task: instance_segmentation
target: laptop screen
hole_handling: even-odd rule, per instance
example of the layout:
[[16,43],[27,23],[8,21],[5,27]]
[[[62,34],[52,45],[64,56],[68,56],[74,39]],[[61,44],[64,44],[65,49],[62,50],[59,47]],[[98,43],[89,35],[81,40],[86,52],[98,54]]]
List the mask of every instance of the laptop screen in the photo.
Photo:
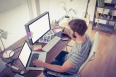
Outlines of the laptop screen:
[[27,42],[25,42],[19,56],[19,58],[24,66],[25,68],[26,66],[31,53],[31,50],[28,45]]

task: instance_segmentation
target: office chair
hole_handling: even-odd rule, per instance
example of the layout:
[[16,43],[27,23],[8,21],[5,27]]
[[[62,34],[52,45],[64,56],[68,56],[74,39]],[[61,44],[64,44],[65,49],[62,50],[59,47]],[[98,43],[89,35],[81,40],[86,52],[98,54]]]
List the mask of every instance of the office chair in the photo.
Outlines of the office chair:
[[[92,42],[92,46],[90,52],[90,53],[87,59],[81,66],[79,69],[79,71],[75,74],[69,76],[58,74],[53,73],[55,74],[51,73],[53,72],[48,72],[49,74],[56,75],[56,77],[81,77],[80,72],[86,65],[88,62],[95,59],[97,49],[98,43],[98,38],[99,34],[100,33],[96,32],[91,42]],[[68,46],[72,47],[69,45],[68,45]]]

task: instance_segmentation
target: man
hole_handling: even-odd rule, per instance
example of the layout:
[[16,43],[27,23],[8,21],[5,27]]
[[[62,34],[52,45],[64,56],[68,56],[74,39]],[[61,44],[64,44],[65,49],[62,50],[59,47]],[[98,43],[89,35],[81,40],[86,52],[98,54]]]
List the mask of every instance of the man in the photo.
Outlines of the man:
[[73,46],[71,51],[69,53],[65,51],[63,51],[55,58],[55,62],[54,60],[50,65],[49,63],[45,63],[39,60],[35,60],[34,59],[33,64],[37,66],[41,66],[47,68],[44,71],[44,75],[47,77],[52,77],[52,75],[48,74],[47,71],[51,71],[56,72],[63,75],[72,75],[78,72],[78,71],[80,67],[86,59],[88,56],[91,46],[91,42],[88,35],[85,34],[86,30],[87,30],[87,26],[85,21],[80,19],[73,19],[75,20],[71,20],[69,23],[69,25],[72,31],[72,33],[65,30],[64,29],[63,33],[66,34],[74,40],[75,42],[74,46]]

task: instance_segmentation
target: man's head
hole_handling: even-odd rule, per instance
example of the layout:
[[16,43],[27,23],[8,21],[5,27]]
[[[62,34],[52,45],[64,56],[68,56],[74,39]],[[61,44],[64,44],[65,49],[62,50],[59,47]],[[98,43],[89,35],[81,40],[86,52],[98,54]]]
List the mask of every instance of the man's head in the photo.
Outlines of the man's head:
[[76,33],[81,36],[83,36],[85,33],[87,29],[87,26],[85,21],[80,19],[73,19],[75,20],[71,20],[69,23],[69,25],[73,32],[73,37],[76,38],[75,32]]

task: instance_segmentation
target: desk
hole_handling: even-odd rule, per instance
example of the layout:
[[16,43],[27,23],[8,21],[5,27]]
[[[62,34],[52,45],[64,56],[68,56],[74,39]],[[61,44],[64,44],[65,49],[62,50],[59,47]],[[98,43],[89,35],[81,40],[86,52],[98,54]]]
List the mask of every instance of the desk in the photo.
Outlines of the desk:
[[[70,40],[68,41],[64,41],[60,40],[47,54],[46,62],[49,63],[60,53],[60,50],[61,52],[63,48],[68,44]],[[9,67],[7,67],[0,73],[0,77],[15,77],[13,76],[17,73],[13,73]],[[14,49],[23,45],[24,41],[28,39],[27,38],[26,36],[24,37],[12,45],[5,50]],[[36,77],[43,71],[33,71],[31,70],[27,72],[24,76],[25,77]],[[20,47],[19,49],[18,49],[13,52],[15,52],[15,56],[14,54],[13,58],[17,58],[18,55],[21,49]],[[0,57],[3,61],[8,62],[12,61],[10,60],[12,59],[4,59],[2,56],[3,52],[0,53]],[[16,64],[19,68],[23,68],[19,60],[18,62],[17,60]],[[43,46],[45,45],[44,43]]]

